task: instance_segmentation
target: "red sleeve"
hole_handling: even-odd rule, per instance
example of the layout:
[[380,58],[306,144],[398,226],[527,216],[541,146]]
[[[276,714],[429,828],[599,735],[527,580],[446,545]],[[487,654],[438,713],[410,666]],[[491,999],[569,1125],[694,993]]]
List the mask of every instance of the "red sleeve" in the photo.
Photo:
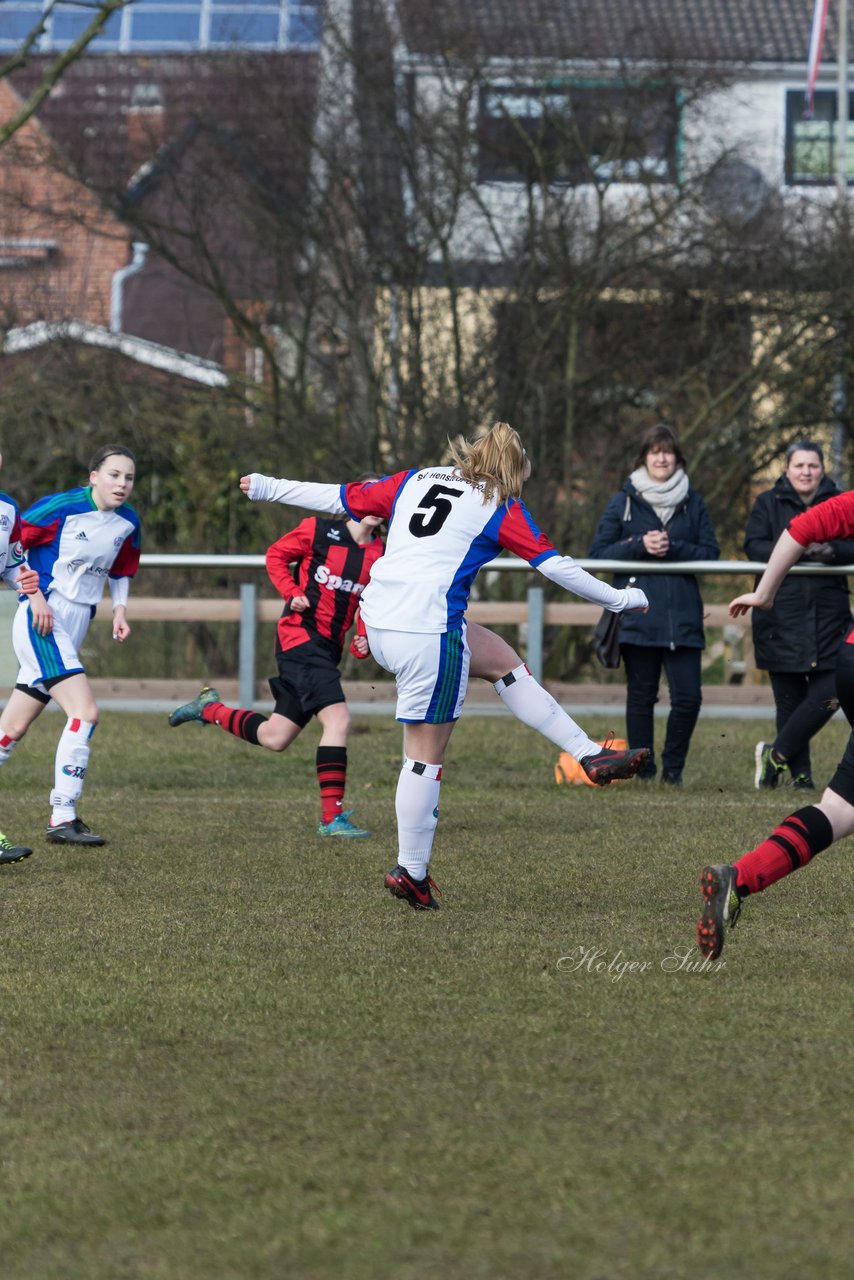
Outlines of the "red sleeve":
[[788,531],[799,545],[806,546],[812,541],[823,542],[833,539],[844,539],[854,537],[854,491],[847,491],[815,506],[795,517],[788,526]]
[[50,544],[56,535],[60,522],[58,518],[45,526],[34,524],[22,518],[21,523],[21,540],[25,549],[31,547]]
[[269,578],[280,595],[286,600],[303,593],[298,583],[291,573],[289,567],[295,561],[300,561],[310,554],[316,526],[316,518],[310,517],[303,521],[294,529],[269,547],[266,553],[266,566]]
[[383,479],[351,483],[342,486],[342,501],[349,516],[357,521],[361,521],[365,516],[374,515],[390,519],[398,493],[405,482],[415,472],[405,471]]
[[134,577],[139,567],[140,557],[140,548],[137,541],[133,536],[129,536],[122,545],[109,573],[110,578],[127,577]]
[[557,553],[555,547],[547,536],[540,531],[526,507],[521,501],[512,499],[498,529],[498,542],[502,546],[535,566],[542,561]]
[[354,657],[361,660],[369,656],[370,650],[364,654],[358,651],[356,647],[356,640],[360,637],[367,638],[366,628],[361,615],[361,610],[358,609],[355,618],[355,627],[353,636],[350,641],[349,650]]

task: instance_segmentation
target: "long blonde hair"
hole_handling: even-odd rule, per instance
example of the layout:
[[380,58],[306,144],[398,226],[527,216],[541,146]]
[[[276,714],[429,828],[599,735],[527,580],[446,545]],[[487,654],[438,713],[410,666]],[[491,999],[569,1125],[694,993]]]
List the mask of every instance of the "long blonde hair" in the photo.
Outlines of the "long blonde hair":
[[500,505],[512,497],[520,498],[525,477],[526,455],[518,433],[506,422],[497,422],[491,428],[469,440],[461,437],[449,442],[450,455],[457,469],[466,481],[484,485],[484,504],[496,497]]

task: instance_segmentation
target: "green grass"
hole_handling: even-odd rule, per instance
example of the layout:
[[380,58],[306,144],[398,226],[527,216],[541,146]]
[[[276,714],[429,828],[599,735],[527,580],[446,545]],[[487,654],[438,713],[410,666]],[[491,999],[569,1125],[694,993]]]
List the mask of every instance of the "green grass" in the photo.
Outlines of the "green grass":
[[[752,790],[752,748],[767,722],[701,721],[683,792],[633,782],[603,790],[557,787],[551,777],[558,750],[508,719],[464,719],[449,749],[432,871],[444,892],[440,913],[417,914],[382,891],[382,872],[394,862],[394,787],[402,737],[391,719],[362,719],[351,741],[350,802],[375,839],[323,843],[315,836],[314,727],[283,757],[255,750],[211,729],[168,730],[163,716],[110,714],[97,731],[82,816],[110,839],[104,850],[59,850],[42,839],[59,717],[44,715],[2,774],[2,829],[37,846],[33,858],[0,872],[3,956],[0,1011],[0,1252],[2,1280],[292,1280],[477,1280],[848,1277],[852,1253],[851,856],[844,844],[747,905],[718,967],[701,971],[694,943],[700,866],[742,853],[809,796]],[[827,778],[847,736],[835,720],[815,743],[815,775]]]

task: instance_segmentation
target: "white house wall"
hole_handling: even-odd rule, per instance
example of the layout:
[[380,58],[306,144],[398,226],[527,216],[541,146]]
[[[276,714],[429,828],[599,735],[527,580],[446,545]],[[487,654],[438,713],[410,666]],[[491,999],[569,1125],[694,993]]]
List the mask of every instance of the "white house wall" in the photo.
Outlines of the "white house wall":
[[[681,161],[686,178],[708,170],[723,154],[734,156],[757,169],[771,189],[782,190],[790,206],[806,197],[807,203],[820,208],[833,198],[833,186],[783,189],[785,166],[786,90],[803,91],[803,81],[794,73],[785,79],[765,73],[710,93],[696,107],[686,108],[683,116]],[[525,224],[530,199],[537,214],[543,212],[540,192],[529,193],[523,185],[504,182],[476,182],[477,157],[473,150],[469,158],[468,183],[459,184],[465,194],[454,208],[448,210],[442,231],[452,259],[458,263],[477,262],[496,265],[512,253]],[[432,74],[420,69],[417,78],[419,108],[429,114],[440,112],[442,102],[451,103],[464,86],[446,74]],[[553,199],[573,202],[578,215],[578,225],[584,225],[584,207],[595,220],[595,194],[591,188],[553,188]],[[608,189],[608,200],[624,203],[644,200],[645,186],[615,183]],[[471,95],[470,124],[475,135],[477,94]],[[512,75],[496,73],[495,82],[520,79],[518,69]],[[443,258],[437,239],[430,256],[435,263]],[[438,173],[429,172],[429,188],[436,193]],[[430,232],[426,225],[417,229],[429,240]],[[417,211],[413,206],[412,213],[417,224]]]

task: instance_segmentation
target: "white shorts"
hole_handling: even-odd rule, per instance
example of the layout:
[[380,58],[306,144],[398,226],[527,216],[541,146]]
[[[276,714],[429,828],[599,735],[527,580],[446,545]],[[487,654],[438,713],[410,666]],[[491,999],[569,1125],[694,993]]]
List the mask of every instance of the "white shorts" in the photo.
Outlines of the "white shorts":
[[72,602],[51,591],[49,603],[54,615],[54,625],[51,634],[42,636],[34,630],[28,601],[20,601],[13,625],[13,645],[20,667],[16,683],[17,687],[32,690],[42,699],[50,697],[49,687],[62,678],[85,671],[78,653],[89,627],[93,611],[91,606]]
[[383,667],[395,676],[397,695],[396,719],[409,723],[445,723],[458,719],[467,690],[471,655],[466,636],[466,627],[464,621],[461,627],[441,634],[400,632],[366,626],[367,636],[372,656]]

